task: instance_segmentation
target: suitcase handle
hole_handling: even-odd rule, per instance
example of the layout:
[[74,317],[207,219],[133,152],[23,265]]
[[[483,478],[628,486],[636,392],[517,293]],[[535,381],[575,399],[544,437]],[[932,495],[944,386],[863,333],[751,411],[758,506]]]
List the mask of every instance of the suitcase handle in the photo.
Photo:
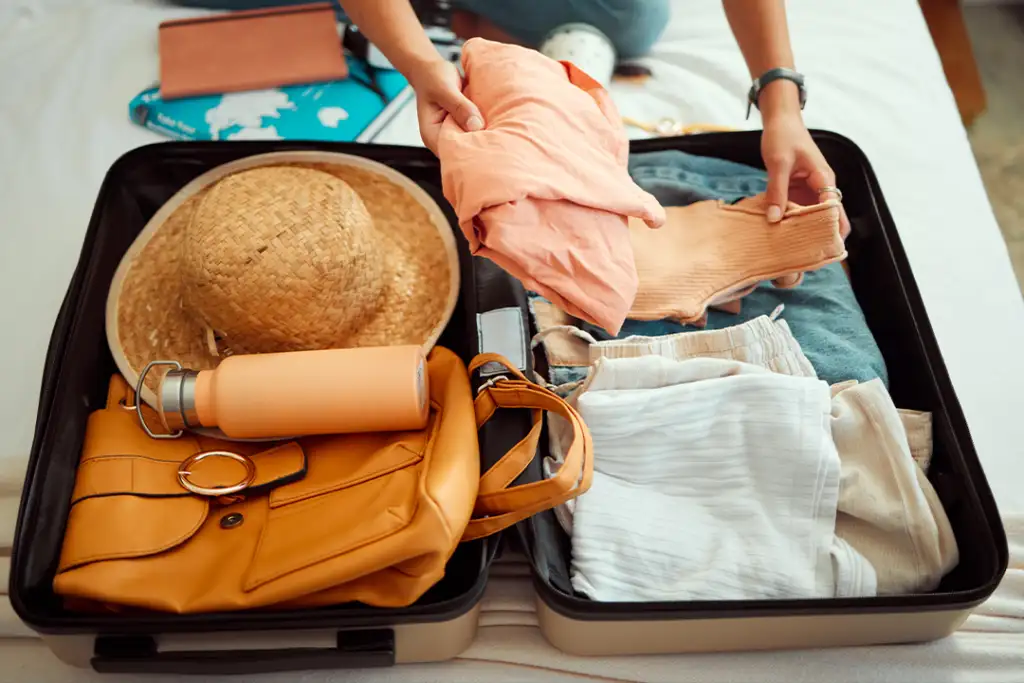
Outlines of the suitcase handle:
[[278,649],[252,649],[193,651],[159,651],[155,639],[150,636],[100,636],[96,638],[91,667],[99,673],[163,673],[201,675],[233,675],[320,669],[336,669],[392,666],[395,662],[394,633],[392,629],[338,631],[335,647],[305,647]]

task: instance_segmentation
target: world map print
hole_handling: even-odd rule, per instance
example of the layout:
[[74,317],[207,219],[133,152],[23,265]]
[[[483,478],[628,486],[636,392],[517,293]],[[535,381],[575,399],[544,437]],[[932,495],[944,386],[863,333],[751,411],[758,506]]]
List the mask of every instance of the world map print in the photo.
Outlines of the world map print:
[[346,80],[163,101],[157,87],[149,88],[135,97],[129,105],[130,117],[135,122],[174,138],[186,140],[294,140],[353,141],[377,118],[389,103],[404,93],[409,88],[405,79],[398,71],[370,68],[360,61],[349,58],[350,77]]

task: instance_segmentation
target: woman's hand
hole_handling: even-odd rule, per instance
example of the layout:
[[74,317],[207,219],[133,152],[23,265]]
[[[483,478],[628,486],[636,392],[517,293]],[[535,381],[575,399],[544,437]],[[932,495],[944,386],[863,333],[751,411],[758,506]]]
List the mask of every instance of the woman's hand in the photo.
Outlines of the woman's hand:
[[[799,113],[765,117],[761,144],[762,154],[768,173],[768,183],[767,198],[769,206],[767,216],[769,222],[779,222],[788,200],[803,205],[811,205],[837,196],[831,192],[819,193],[820,188],[835,187],[835,175],[810,135]],[[850,233],[850,225],[844,209],[840,208],[840,231],[843,239]]]
[[342,0],[342,5],[350,19],[408,80],[416,93],[419,124],[423,143],[436,154],[438,139],[442,122],[449,115],[466,131],[482,130],[484,122],[477,107],[462,94],[462,80],[455,66],[443,60],[425,32],[409,0]]
[[[821,188],[835,186],[835,176],[803,123],[799,90],[796,84],[786,78],[769,81],[761,90],[757,102],[763,120],[762,153],[769,176],[767,196],[769,205],[767,216],[769,222],[780,221],[789,198],[799,204],[813,204],[835,197],[835,193],[818,193]],[[742,52],[752,78],[758,78],[770,70],[779,67],[794,68],[794,60],[789,38],[784,0],[723,0],[723,5],[731,28]],[[841,210],[841,234],[844,239],[851,229],[845,211]]]
[[422,140],[429,149],[436,154],[441,125],[447,116],[451,116],[460,127],[467,131],[477,131],[483,128],[484,122],[477,106],[462,94],[462,78],[454,65],[439,58],[422,63],[411,71],[409,80],[416,93],[418,118]]

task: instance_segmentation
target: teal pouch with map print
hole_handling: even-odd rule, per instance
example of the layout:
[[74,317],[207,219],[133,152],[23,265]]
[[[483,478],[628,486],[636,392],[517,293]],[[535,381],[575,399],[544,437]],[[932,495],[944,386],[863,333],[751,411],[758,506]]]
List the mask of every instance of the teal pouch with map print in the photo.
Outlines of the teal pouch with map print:
[[349,75],[345,80],[162,101],[158,86],[151,87],[133,98],[129,105],[129,115],[133,122],[178,140],[316,140],[342,142],[369,141],[414,94],[405,79],[397,70],[372,68],[360,60],[347,55]]

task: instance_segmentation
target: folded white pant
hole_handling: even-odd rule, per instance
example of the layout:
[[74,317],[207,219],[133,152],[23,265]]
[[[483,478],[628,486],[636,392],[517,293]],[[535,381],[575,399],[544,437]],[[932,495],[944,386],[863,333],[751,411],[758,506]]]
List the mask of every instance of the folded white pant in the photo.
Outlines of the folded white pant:
[[[717,358],[741,361],[785,375],[816,378],[815,372],[784,320],[777,318],[778,311],[772,316],[760,316],[742,324],[723,329],[659,336],[634,336],[619,340],[600,341],[589,339],[589,346],[576,346],[587,342],[574,328],[549,328],[550,336],[544,342],[550,354],[561,352],[577,359],[584,353],[588,354],[579,363],[591,365],[602,359],[615,359],[657,356],[677,360],[693,358]],[[560,467],[570,433],[564,419],[549,415],[549,455],[544,462],[545,476],[549,477]],[[572,533],[572,516],[576,505],[573,499],[555,509],[556,517],[567,533]],[[575,399],[586,389],[586,384],[568,397],[568,401],[575,405]],[[573,329],[576,334],[569,334],[568,329]]]
[[589,345],[589,360],[591,364],[599,358],[625,358],[656,355],[679,360],[698,357],[708,357],[738,360],[765,368],[781,374],[806,377],[817,377],[816,373],[793,336],[785,320],[760,316],[745,323],[723,329],[681,333],[657,337],[635,336],[619,340],[599,341]]
[[878,379],[863,383],[843,383],[832,388],[831,432],[841,460],[841,479],[835,535],[846,541],[872,563],[875,569],[879,594],[900,594],[932,591],[958,562],[958,547],[945,511],[925,473],[914,457],[911,440],[930,447],[930,415],[897,410],[884,385]]
[[573,523],[571,579],[575,589],[598,601],[736,600],[874,595],[874,571],[855,550],[834,540],[840,471],[839,457],[830,435],[830,391],[824,381],[778,374],[743,362],[706,358],[677,361],[655,356],[634,358],[597,360],[577,405],[594,438],[595,475],[590,491],[578,499]]
[[542,341],[550,367],[581,366],[590,365],[599,358],[625,358],[652,355],[678,359],[701,357],[723,358],[743,361],[786,375],[817,377],[815,370],[804,354],[785,320],[778,318],[782,307],[770,316],[761,316],[732,327],[659,336],[632,336],[621,339],[598,341],[586,332],[567,323],[568,318],[560,310],[534,302],[534,313],[542,328],[534,340],[534,347]]

